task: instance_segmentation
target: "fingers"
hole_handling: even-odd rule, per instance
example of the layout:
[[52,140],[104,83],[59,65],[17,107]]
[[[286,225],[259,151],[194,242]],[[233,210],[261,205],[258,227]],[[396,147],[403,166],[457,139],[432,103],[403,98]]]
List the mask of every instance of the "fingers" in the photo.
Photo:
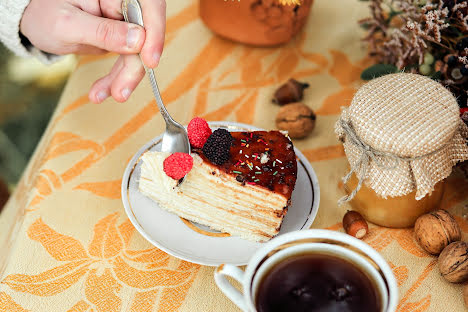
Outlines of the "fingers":
[[80,8],[82,10],[96,16],[102,16],[102,14],[100,5],[99,1],[79,0],[71,0],[71,1],[75,6]]
[[94,83],[91,88],[89,92],[89,99],[93,102],[97,104],[102,102],[111,95],[111,86],[112,82],[123,67],[123,56],[121,55],[116,62],[112,68],[109,74],[101,78]]
[[108,75],[95,82],[89,93],[89,99],[95,103],[100,103],[106,99],[110,94],[117,102],[125,102],[129,97],[138,84],[144,76],[145,72],[138,55],[126,55],[124,56],[120,56],[118,60]]
[[105,18],[95,16],[77,9],[71,15],[67,15],[62,19],[66,19],[58,25],[65,25],[64,29],[68,29],[66,38],[71,43],[76,43],[94,46],[105,50],[121,54],[134,54],[139,53],[145,41],[145,32],[143,28],[137,25]]
[[119,102],[124,102],[128,99],[130,95],[145,75],[145,71],[138,55],[127,55],[123,57],[124,65],[112,83],[111,90],[112,97]]
[[[121,8],[122,0],[100,0],[100,6],[103,16],[117,20],[122,20],[123,18],[122,11],[121,13]],[[85,0],[88,1],[90,0]]]
[[165,36],[166,14],[166,5],[165,0],[141,0],[141,4],[143,13],[143,18],[146,34],[146,38],[141,53],[141,57],[144,63],[149,67],[153,68],[157,66],[163,49]]
[[123,55],[123,61],[124,65],[120,71],[117,75],[112,83],[111,90],[112,97],[118,102],[125,102],[130,96],[142,79],[145,74],[145,70],[138,55]]

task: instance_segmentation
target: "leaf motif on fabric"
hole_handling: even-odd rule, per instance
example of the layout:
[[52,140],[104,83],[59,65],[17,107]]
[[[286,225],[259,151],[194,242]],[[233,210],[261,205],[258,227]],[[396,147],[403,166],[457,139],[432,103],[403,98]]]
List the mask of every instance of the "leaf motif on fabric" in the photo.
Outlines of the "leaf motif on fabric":
[[405,266],[395,266],[394,264],[390,263],[389,264],[397,280],[397,283],[399,287],[405,283],[407,281],[408,277],[408,268]]
[[[261,77],[262,77],[262,69],[261,58],[250,58],[247,62],[242,65],[241,70],[241,81],[246,84],[254,82]],[[241,57],[241,62],[245,62],[244,61]]]
[[116,222],[118,217],[118,213],[114,213],[102,219],[95,225],[94,230],[94,236],[92,241],[89,246],[89,252],[91,256],[97,257],[101,259],[109,259],[118,255],[123,247],[123,242],[121,237],[116,226]]
[[370,246],[378,251],[380,251],[387,247],[394,239],[391,234],[390,234],[388,229],[381,227],[373,227],[369,229],[369,233],[365,236],[364,236],[363,240],[370,245]]
[[[67,114],[72,111],[78,109],[78,108],[87,104],[90,103],[89,97],[87,93],[74,101],[70,104],[65,107],[61,113],[58,118],[58,120],[62,118]],[[86,60],[90,60],[90,58],[86,59],[86,57],[81,57],[79,61],[82,65]],[[111,55],[107,55],[104,57],[111,57]]]
[[176,270],[165,267],[159,267],[148,270],[143,270],[137,269],[128,264],[125,260],[120,257],[116,257],[114,261],[114,271],[118,279],[127,285],[133,287],[140,289],[150,289],[156,287],[177,287],[182,285],[191,279],[192,275],[199,271],[200,266],[194,266],[189,270]]
[[200,77],[204,77],[212,72],[222,60],[224,60],[235,49],[236,45],[233,43],[214,36],[212,38],[192,61],[188,66],[183,69],[180,73],[162,93],[162,97],[167,105],[168,104],[174,101],[190,90],[194,86],[199,82]]
[[237,121],[243,123],[248,124],[252,124],[254,121],[255,111],[257,103],[257,99],[259,91],[257,90],[256,90],[250,93],[252,94],[246,98],[243,102],[238,108],[236,112],[236,115]]
[[40,174],[46,176],[51,183],[54,188],[60,188],[62,185],[60,179],[60,178],[53,170],[47,169],[45,169],[40,171]]
[[304,150],[303,153],[306,158],[311,162],[314,162],[328,160],[345,157],[343,146],[341,144],[339,145],[329,146],[312,149]]
[[57,232],[44,223],[41,219],[37,219],[28,229],[27,234],[31,239],[39,242],[53,258],[59,261],[70,261],[86,259],[88,258],[86,251],[81,243],[73,237],[61,234]]
[[86,312],[90,311],[91,307],[86,301],[82,300],[80,300],[68,310],[66,311],[69,312]]
[[321,68],[326,68],[328,65],[328,60],[324,55],[317,53],[309,53],[301,51],[302,52],[299,52],[301,57],[305,58],[308,61],[313,63],[317,65]]
[[37,296],[51,296],[62,292],[77,282],[87,272],[88,268],[92,262],[88,260],[80,260],[67,263],[36,275],[16,274],[9,275],[1,282],[7,285],[12,289],[16,291],[30,293]]
[[411,229],[395,229],[391,231],[394,232],[394,236],[397,241],[402,248],[415,256],[420,257],[431,257],[431,255],[430,255],[423,250],[416,241],[414,235],[413,230]]
[[133,225],[129,219],[128,218],[118,226],[118,229],[123,240],[125,247],[128,247],[130,240],[133,235],[133,234],[135,231],[135,229]]
[[331,94],[326,97],[322,103],[321,107],[314,111],[318,115],[337,115],[341,113],[341,107],[350,105],[354,95],[357,90],[354,88],[349,87],[345,87],[335,93]]
[[437,264],[437,259],[430,261],[421,273],[417,279],[401,298],[399,303],[397,307],[397,311],[410,311],[412,312],[414,310],[409,310],[414,307],[418,307],[421,300],[413,306],[413,303],[410,303],[407,307],[407,302],[408,300],[414,293],[423,283],[424,281],[432,271],[433,271]]
[[163,312],[170,311],[177,311],[180,307],[184,301],[186,294],[191,286],[196,275],[194,274],[188,279],[187,279],[185,283],[177,287],[169,287],[165,288],[162,292],[160,303],[157,311]]
[[209,121],[220,120],[226,120],[229,115],[234,111],[241,101],[242,102],[246,97],[246,93],[243,93],[230,102],[213,111],[208,113],[201,117]]
[[164,252],[156,248],[153,248],[145,250],[126,250],[125,254],[128,260],[140,263],[146,265],[146,268],[152,268],[164,266],[168,265],[170,258],[170,256]]
[[24,308],[13,300],[13,298],[4,292],[0,292],[0,310],[3,311],[8,312],[28,312],[31,311]]
[[41,195],[37,195],[33,197],[33,198],[28,205],[28,209],[27,207],[26,212],[30,212],[35,210],[38,208],[32,208],[37,205],[44,200],[44,197],[40,196]]
[[131,312],[152,311],[154,307],[156,301],[159,297],[158,294],[162,291],[159,289],[155,289],[157,290],[145,291],[137,292],[133,300],[130,311]]
[[172,34],[190,23],[195,21],[199,18],[198,9],[198,2],[194,2],[175,14],[167,18],[166,27],[166,34]]
[[344,53],[340,51],[335,50],[331,50],[328,52],[332,55],[333,62],[329,69],[329,74],[335,78],[342,86],[348,86],[360,80],[360,76],[363,69],[362,66],[352,64],[348,56]]
[[85,283],[85,294],[88,301],[94,304],[96,310],[100,312],[115,311],[119,311],[121,306],[122,300],[118,295],[122,287],[115,279],[109,269],[104,270],[103,274],[99,274],[97,269],[91,269]]
[[337,230],[343,229],[343,227],[342,222],[338,222],[340,223],[337,223],[328,227],[327,227],[324,229],[335,231],[339,231]]
[[281,51],[281,52],[277,60],[276,75],[278,81],[283,82],[287,80],[293,76],[295,70],[299,63],[299,57],[295,50],[291,49],[285,49]]
[[114,180],[116,181],[95,182],[91,182],[79,184],[79,185],[73,188],[76,190],[85,190],[90,192],[96,195],[101,197],[105,197],[111,199],[121,199],[121,186],[122,180]]
[[56,158],[63,155],[77,151],[86,150],[94,151],[98,155],[102,154],[104,151],[103,147],[99,144],[91,140],[81,139],[74,139],[70,141],[64,142],[52,147],[48,154],[46,159],[49,160]]
[[198,88],[193,112],[193,116],[195,117],[201,115],[205,113],[208,107],[208,95],[209,89],[211,82],[211,77],[209,76],[201,82]]
[[431,295],[429,294],[420,300],[416,302],[410,302],[405,304],[405,305],[396,311],[400,312],[422,312],[427,311],[430,306],[431,302]]

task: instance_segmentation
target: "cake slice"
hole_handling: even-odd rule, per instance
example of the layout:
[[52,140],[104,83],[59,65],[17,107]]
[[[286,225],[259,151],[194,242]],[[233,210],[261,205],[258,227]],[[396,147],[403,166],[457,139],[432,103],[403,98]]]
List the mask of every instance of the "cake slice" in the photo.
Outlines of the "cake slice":
[[288,208],[297,177],[297,164],[293,146],[289,138],[278,131],[233,132],[229,134],[226,130],[219,136],[221,130],[216,130],[201,149],[192,150],[193,166],[182,184],[178,185],[178,181],[168,176],[164,170],[164,161],[170,155],[160,152],[148,152],[143,155],[139,188],[142,193],[159,203],[160,207],[185,219],[208,226],[213,229],[246,239],[261,242],[266,241],[277,235]]

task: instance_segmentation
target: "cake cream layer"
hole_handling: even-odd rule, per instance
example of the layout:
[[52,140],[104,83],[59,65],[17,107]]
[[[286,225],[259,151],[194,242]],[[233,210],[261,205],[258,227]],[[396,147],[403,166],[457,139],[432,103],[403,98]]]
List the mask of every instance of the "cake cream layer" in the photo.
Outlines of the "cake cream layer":
[[278,233],[288,204],[288,198],[281,194],[270,191],[264,187],[248,184],[239,183],[234,176],[227,174],[204,160],[196,154],[192,154],[194,161],[193,169],[187,174],[184,183],[177,187],[177,181],[166,175],[163,170],[163,161],[169,154],[157,152],[147,152],[142,157],[142,163],[139,185],[140,192],[158,202],[160,207],[181,217],[208,226],[213,229],[254,241],[267,241]]

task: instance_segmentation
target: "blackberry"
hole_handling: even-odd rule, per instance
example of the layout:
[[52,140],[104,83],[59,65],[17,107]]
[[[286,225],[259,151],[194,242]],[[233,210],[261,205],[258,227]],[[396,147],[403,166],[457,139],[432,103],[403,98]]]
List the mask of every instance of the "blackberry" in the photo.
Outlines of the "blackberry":
[[217,165],[221,165],[228,161],[230,157],[230,149],[233,139],[230,133],[225,129],[216,129],[210,136],[207,140],[202,149],[205,156],[213,163]]

